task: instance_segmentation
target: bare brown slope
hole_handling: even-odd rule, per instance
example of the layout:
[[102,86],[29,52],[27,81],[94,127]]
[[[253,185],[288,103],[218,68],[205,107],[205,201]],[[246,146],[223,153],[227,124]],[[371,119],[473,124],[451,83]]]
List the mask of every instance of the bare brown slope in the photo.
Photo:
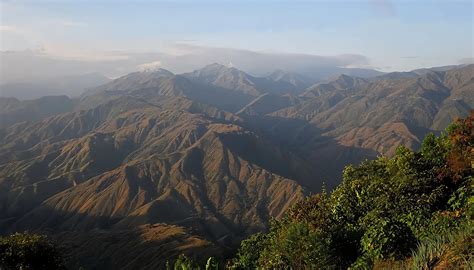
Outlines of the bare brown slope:
[[37,99],[20,101],[15,98],[8,98],[0,97],[0,129],[5,128],[17,123],[25,121],[35,121],[57,114],[72,111],[74,107],[74,101],[66,96],[46,96]]
[[232,67],[228,67],[215,63],[214,64],[208,65],[202,68],[189,73],[183,75],[187,77],[196,81],[202,82],[208,84],[218,86],[228,90],[237,91],[254,96],[262,94],[261,90],[256,82],[257,78],[254,77],[244,72]]
[[237,111],[255,97],[239,91],[234,91],[215,85],[203,83],[203,82],[189,79],[185,76],[159,72],[138,72],[126,75],[111,82],[90,91],[83,96],[77,108],[80,109],[89,109],[105,103],[111,100],[125,96],[148,99],[152,98],[155,99],[159,97],[185,97],[198,102],[216,107],[225,110],[233,112]]
[[[300,104],[274,112],[272,116],[305,120],[321,130],[325,136],[337,137],[341,144],[348,146],[362,147],[380,151],[385,154],[391,154],[396,146],[402,144],[409,147],[417,148],[421,139],[427,132],[441,130],[456,117],[461,117],[467,114],[474,105],[474,87],[473,83],[474,65],[455,68],[447,71],[430,71],[413,78],[379,79],[361,84],[345,84],[349,88],[344,88],[342,84],[336,81],[324,85],[324,89],[329,89],[326,93],[320,89],[317,96]],[[348,83],[355,80],[343,80]],[[376,142],[383,139],[384,143]]]
[[369,149],[373,149],[380,153],[383,153],[390,156],[394,154],[396,149],[399,145],[403,145],[411,149],[417,148],[421,142],[405,124],[399,122],[397,123],[387,123],[376,129],[368,127],[355,128],[337,138],[341,145],[352,146]]
[[239,111],[236,113],[239,115],[246,116],[250,116],[265,115],[303,102],[304,99],[298,97],[286,96],[275,95],[266,93],[260,96],[255,99],[245,106]]
[[280,88],[284,93],[293,94],[298,94],[302,92],[302,91],[310,86],[315,83],[315,80],[311,78],[297,73],[281,70],[276,70],[269,75],[265,78],[281,84]]
[[[302,198],[304,189],[294,180],[310,176],[298,158],[283,150],[268,144],[265,140],[240,125],[240,119],[225,112],[181,98],[170,98],[168,102],[175,102],[177,107],[160,99],[156,102],[124,97],[110,101],[93,109],[55,116],[36,123],[25,123],[8,128],[2,138],[0,173],[0,220],[3,230],[52,230],[54,234],[60,231],[77,233],[95,229],[105,230],[114,233],[120,230],[133,230],[139,226],[158,223],[176,224],[221,245],[233,245],[248,234],[264,229],[270,217],[279,217],[293,203]],[[115,244],[118,250],[123,243],[119,241]]]
[[368,81],[365,79],[354,77],[349,76],[344,74],[333,80],[327,83],[318,83],[308,88],[302,95],[306,97],[317,97],[331,92],[342,91],[354,91],[362,88],[368,85]]
[[300,75],[287,73],[277,72],[266,77],[255,77],[245,72],[233,67],[228,67],[217,63],[213,63],[193,72],[182,74],[193,81],[215,86],[235,92],[238,92],[253,96],[258,96],[267,93],[282,95],[287,94],[297,94],[303,89],[304,85],[308,84],[304,78]]
[[[124,218],[130,216],[142,216],[141,220],[152,223],[177,221],[196,214],[201,218],[206,219],[215,216],[208,224],[223,228],[214,231],[223,231],[225,235],[215,235],[219,238],[233,232],[244,230],[246,226],[264,227],[268,216],[280,216],[290,203],[300,198],[302,192],[296,183],[268,171],[238,156],[220,137],[227,134],[238,134],[244,131],[237,126],[214,124],[196,141],[189,146],[181,144],[181,149],[187,149],[182,153],[175,153],[173,148],[167,148],[163,152],[171,152],[171,156],[160,157],[159,151],[144,161],[141,155],[148,156],[147,151],[138,154],[127,163],[111,171],[101,174],[48,199],[42,206],[48,209],[71,214],[72,218],[61,218],[67,229],[72,228],[90,229],[101,224],[91,224],[86,220],[75,220],[74,213],[85,213],[89,216],[100,216]],[[161,202],[173,201],[174,213],[154,213],[150,217],[147,209],[156,209]],[[25,217],[30,225],[38,218]],[[261,159],[253,161],[268,167],[273,165],[263,163]],[[232,138],[233,143],[239,142],[239,138]],[[244,139],[242,147],[250,142]],[[38,225],[41,227],[45,225],[42,220]],[[46,217],[42,213],[37,217]],[[46,221],[46,227],[51,226]],[[177,203],[178,198],[181,202]]]
[[461,117],[469,114],[469,112],[474,106],[474,65],[469,65],[469,66],[446,71],[443,81],[448,88],[452,90],[449,97],[443,101],[440,108],[433,121],[431,128],[435,130],[441,130],[454,120],[457,117]]
[[[223,252],[222,248],[215,245],[199,236],[194,235],[182,227],[164,224],[155,224],[153,225],[146,225],[127,230],[116,230],[112,231],[98,230],[86,232],[63,232],[53,235],[55,239],[60,245],[65,254],[67,266],[71,269],[77,269],[81,267],[88,269],[164,269],[167,261],[172,261],[176,259],[177,255],[184,254],[192,258],[199,260],[201,264],[206,263],[201,259],[213,256],[219,256]],[[124,244],[119,248],[115,246],[117,242]]]

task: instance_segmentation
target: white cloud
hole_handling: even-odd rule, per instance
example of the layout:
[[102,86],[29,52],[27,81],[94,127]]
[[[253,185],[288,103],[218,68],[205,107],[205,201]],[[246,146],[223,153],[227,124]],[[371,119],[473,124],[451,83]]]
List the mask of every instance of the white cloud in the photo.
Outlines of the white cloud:
[[80,47],[73,44],[67,43],[49,43],[41,43],[41,50],[43,54],[52,59],[61,60],[68,60],[82,62],[107,62],[114,61],[125,60],[129,59],[128,53],[124,52],[116,51],[109,51],[95,50],[90,48]]
[[13,32],[15,33],[20,32],[19,28],[15,26],[9,25],[0,25],[0,32]]
[[142,71],[148,71],[157,69],[163,66],[161,61],[154,61],[152,62],[146,63],[138,65],[137,68]]
[[[238,49],[201,46],[186,44],[174,44],[176,45],[165,48],[164,52],[160,57],[155,59],[160,61],[163,67],[176,73],[189,71],[203,66],[215,62],[223,64],[232,63],[232,65],[255,75],[262,75],[277,69],[281,69],[298,72],[303,71],[342,67],[370,67],[370,61],[366,56],[354,54],[339,55],[333,56],[325,56],[309,54],[301,54],[274,52],[260,52]],[[175,54],[176,50],[186,52],[186,54]]]
[[[306,54],[272,53],[267,53],[243,50],[186,45],[176,45],[176,50],[172,50],[169,54],[167,50],[142,52],[95,50],[75,47],[70,44],[51,44],[45,43],[42,50],[10,51],[1,53],[2,64],[10,68],[1,70],[0,78],[5,81],[16,82],[28,79],[28,77],[54,77],[98,72],[110,77],[115,77],[139,70],[153,70],[159,68],[164,68],[178,74],[191,71],[212,63],[231,64],[231,65],[255,75],[261,75],[266,74],[276,69],[282,69],[290,71],[316,73],[324,71],[332,72],[339,67],[350,66],[360,66],[368,63],[368,59],[361,55],[323,56]],[[176,54],[177,51],[186,52],[186,54]]]
[[14,25],[0,25],[0,50],[14,50],[35,49],[39,49],[40,42],[38,38],[38,35],[22,27]]

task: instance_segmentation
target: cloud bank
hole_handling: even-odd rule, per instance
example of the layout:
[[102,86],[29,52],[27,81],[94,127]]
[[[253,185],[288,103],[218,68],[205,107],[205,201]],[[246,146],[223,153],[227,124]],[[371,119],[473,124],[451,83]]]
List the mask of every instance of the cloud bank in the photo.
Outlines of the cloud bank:
[[217,48],[180,44],[176,44],[155,52],[86,52],[53,50],[57,53],[39,50],[11,51],[1,52],[1,83],[18,81],[28,79],[47,78],[82,74],[94,72],[98,72],[110,77],[117,77],[134,71],[147,69],[164,68],[176,73],[182,73],[191,71],[212,63],[231,64],[235,67],[256,75],[263,75],[279,69],[297,72],[313,72],[330,71],[342,67],[369,67],[370,62],[368,58],[362,55],[351,54],[332,56],[322,56],[306,54],[270,53],[224,48]]

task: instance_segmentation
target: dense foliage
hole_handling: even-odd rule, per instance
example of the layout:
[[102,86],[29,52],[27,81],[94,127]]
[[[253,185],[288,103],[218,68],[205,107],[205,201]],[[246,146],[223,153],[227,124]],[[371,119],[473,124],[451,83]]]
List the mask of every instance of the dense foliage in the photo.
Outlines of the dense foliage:
[[[473,264],[473,236],[471,228],[474,208],[473,184],[474,126],[474,111],[469,118],[454,122],[441,136],[428,135],[423,142],[420,150],[416,152],[400,146],[393,158],[381,157],[372,161],[366,161],[358,166],[349,166],[344,170],[342,183],[330,194],[323,192],[310,197],[292,207],[282,220],[272,222],[268,233],[254,235],[243,242],[232,265],[234,269],[274,268],[278,269],[285,268],[300,269],[339,268],[365,269],[373,267],[399,264],[409,268],[421,268],[430,269],[435,265],[441,264],[449,268],[449,262],[443,261],[443,254],[456,243],[465,243],[458,245],[459,250],[451,251],[450,261],[458,255],[457,263],[450,266],[456,268],[463,264]],[[440,238],[440,235],[456,235],[451,237]]]
[[218,270],[219,268],[219,264],[214,257],[209,257],[204,267],[201,267],[200,265],[190,258],[184,255],[180,255],[172,265],[169,261],[167,261],[165,269],[168,270],[201,270],[199,269],[208,270]]
[[0,237],[0,269],[32,269],[39,270],[43,269],[48,270],[61,269],[65,269],[62,257],[58,249],[46,236],[42,235],[27,233],[17,233],[4,237]]

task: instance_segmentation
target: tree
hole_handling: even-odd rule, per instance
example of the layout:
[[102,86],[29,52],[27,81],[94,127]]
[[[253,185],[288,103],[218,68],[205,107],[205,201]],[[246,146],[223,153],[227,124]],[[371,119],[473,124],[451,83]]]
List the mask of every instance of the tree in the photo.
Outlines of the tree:
[[266,245],[267,235],[263,233],[258,233],[253,235],[247,239],[242,241],[240,247],[236,256],[232,262],[232,268],[237,269],[256,269],[258,265],[258,260],[262,251]]
[[[471,115],[465,119],[457,120],[439,136],[428,134],[424,140],[420,151],[413,151],[400,145],[393,158],[382,157],[369,161],[365,161],[357,166],[349,165],[344,170],[342,183],[329,195],[325,192],[307,198],[291,207],[282,220],[271,222],[269,233],[253,236],[248,240],[243,241],[238,257],[244,268],[286,269],[339,268],[364,269],[379,265],[404,265],[412,250],[416,248],[418,243],[458,230],[462,226],[472,227],[472,219],[474,215],[474,194],[472,190],[474,183],[474,110]],[[472,230],[463,239],[472,240]]]
[[63,259],[59,250],[45,235],[33,234],[24,232],[26,233],[16,233],[6,237],[0,237],[0,268],[5,269],[35,269],[42,270],[65,269]]

